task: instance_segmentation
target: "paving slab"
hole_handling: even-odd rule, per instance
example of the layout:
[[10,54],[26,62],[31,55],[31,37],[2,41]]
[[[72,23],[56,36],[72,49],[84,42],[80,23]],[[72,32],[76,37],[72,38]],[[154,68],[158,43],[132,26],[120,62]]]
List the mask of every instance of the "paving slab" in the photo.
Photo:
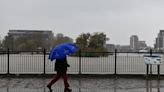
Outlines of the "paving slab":
[[[120,78],[114,79],[116,78],[98,77],[83,77],[77,78],[79,77],[69,77],[69,79],[70,87],[72,88],[72,92],[164,92],[164,80],[158,80],[154,79],[150,80],[147,80],[143,78]],[[0,92],[49,92],[46,86],[48,83],[52,78],[25,78],[17,77],[15,78],[1,78],[0,81]],[[64,85],[63,80],[59,80],[52,86],[53,92],[64,92]]]

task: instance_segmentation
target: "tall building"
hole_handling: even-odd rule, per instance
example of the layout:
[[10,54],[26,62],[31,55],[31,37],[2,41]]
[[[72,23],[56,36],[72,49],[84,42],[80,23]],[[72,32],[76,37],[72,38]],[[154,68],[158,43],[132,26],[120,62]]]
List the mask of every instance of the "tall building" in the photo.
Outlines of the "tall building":
[[138,49],[138,36],[136,35],[132,35],[130,38],[130,47],[133,49]]
[[37,34],[42,34],[45,38],[49,39],[53,36],[52,31],[48,30],[9,30],[8,35],[9,36],[11,36],[16,39],[16,38],[23,37],[29,37],[30,35]]
[[52,31],[48,30],[9,30],[7,38],[8,37],[10,40],[11,41],[7,44],[9,44],[8,47],[13,50],[17,50],[19,47],[18,48],[19,43],[18,45],[17,41],[18,43],[17,38],[24,37],[29,38],[27,39],[26,40],[30,39],[31,36],[32,38],[32,36],[36,38],[36,39],[40,39],[40,41],[35,43],[37,43],[37,48],[41,48],[41,49],[45,48],[49,49],[51,48],[46,46],[51,46],[51,42],[53,37],[53,35]]
[[138,48],[141,49],[146,49],[147,47],[146,42],[144,41],[138,41]]
[[115,45],[113,44],[106,44],[106,49],[107,47],[108,52],[114,52],[115,50]]
[[138,45],[139,49],[143,49],[147,47],[146,42],[144,41],[138,41]]
[[140,41],[137,35],[132,35],[130,38],[130,48],[134,51],[143,50],[147,49],[147,46],[145,41]]
[[59,34],[56,34],[56,38],[59,39],[59,38],[63,38],[65,36],[61,33],[57,33]]
[[164,50],[164,30],[160,30],[160,33],[159,31],[158,35],[156,39],[155,46],[154,45],[155,49],[160,50]]
[[56,36],[57,41],[58,39],[57,44],[65,42],[69,42],[73,43],[73,39],[69,37],[64,35],[61,33],[57,33]]

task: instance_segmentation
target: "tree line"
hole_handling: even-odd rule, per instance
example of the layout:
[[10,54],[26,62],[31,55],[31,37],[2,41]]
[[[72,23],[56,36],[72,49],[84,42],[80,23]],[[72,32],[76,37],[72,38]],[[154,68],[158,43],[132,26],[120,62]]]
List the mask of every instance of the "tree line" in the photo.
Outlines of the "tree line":
[[66,36],[57,37],[53,35],[47,39],[47,37],[44,37],[44,35],[37,33],[33,34],[29,36],[22,36],[13,38],[12,36],[6,36],[2,39],[0,39],[0,50],[5,50],[9,48],[10,50],[17,51],[28,51],[41,50],[45,49],[49,51],[50,49],[58,44],[62,43],[67,42],[75,43],[78,47],[79,46],[82,51],[95,52],[100,52],[98,51],[104,52],[108,50],[105,47],[106,41],[109,40],[103,32],[96,32],[94,33],[81,33],[75,40],[75,42],[72,41],[74,40],[70,37]]

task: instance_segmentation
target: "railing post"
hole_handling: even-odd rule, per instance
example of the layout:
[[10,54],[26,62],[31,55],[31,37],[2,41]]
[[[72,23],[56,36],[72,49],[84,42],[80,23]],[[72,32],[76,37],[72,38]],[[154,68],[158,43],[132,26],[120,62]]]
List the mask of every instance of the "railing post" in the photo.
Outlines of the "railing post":
[[8,61],[7,66],[7,74],[10,74],[9,67],[10,67],[9,64],[9,47],[7,50],[7,63]]
[[[146,77],[148,80],[149,72],[149,65],[150,65],[150,76],[152,73],[152,64],[150,64],[146,64]],[[152,56],[152,49],[150,49],[150,56]]]
[[149,64],[146,64],[146,78],[148,78],[149,70]]
[[150,50],[150,55],[151,57],[153,52],[151,48]]
[[46,70],[45,72],[46,68],[45,70],[46,66],[45,64],[46,62],[46,49],[44,49],[44,70],[43,74],[46,74]]
[[117,73],[117,49],[115,49],[115,68],[114,75],[118,74]]
[[160,65],[157,65],[157,69],[158,75],[158,79],[160,79]]
[[[150,64],[150,73],[152,76],[152,64]],[[150,49],[150,56],[152,56],[152,49]]]
[[81,48],[79,51],[79,74],[81,74]]

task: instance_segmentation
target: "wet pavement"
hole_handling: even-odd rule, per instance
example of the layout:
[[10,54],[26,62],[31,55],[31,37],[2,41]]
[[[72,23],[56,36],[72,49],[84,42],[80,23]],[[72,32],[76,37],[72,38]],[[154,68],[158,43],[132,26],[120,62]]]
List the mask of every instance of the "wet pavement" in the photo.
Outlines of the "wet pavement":
[[[100,77],[95,77],[91,76],[87,77],[88,76],[82,77],[75,77],[69,76],[69,81],[72,91],[73,92],[164,92],[164,80],[160,79],[162,80],[151,79],[147,80],[144,78],[120,78],[114,79],[116,78]],[[47,88],[46,89],[46,84],[52,79],[50,78],[24,78],[20,77],[12,78],[8,78],[2,77],[0,80],[0,92],[49,92]],[[64,85],[63,80],[59,80],[52,86],[53,92],[64,92]]]

